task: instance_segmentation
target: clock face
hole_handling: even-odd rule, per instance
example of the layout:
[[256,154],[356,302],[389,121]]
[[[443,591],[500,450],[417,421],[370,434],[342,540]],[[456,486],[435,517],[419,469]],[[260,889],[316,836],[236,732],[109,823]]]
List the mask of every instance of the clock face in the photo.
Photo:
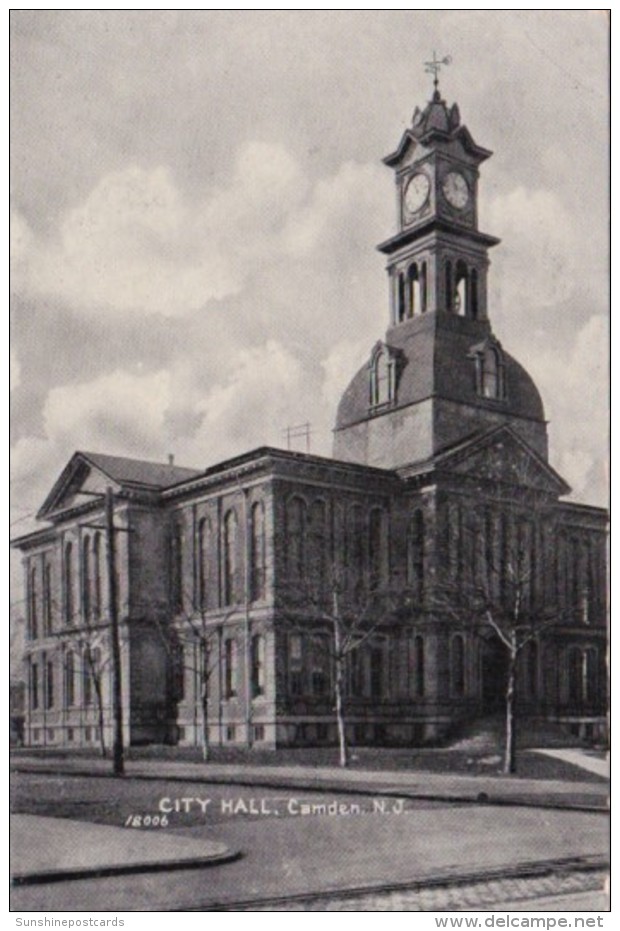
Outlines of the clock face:
[[455,208],[460,210],[464,208],[468,202],[469,198],[469,188],[466,180],[463,175],[457,172],[449,172],[444,178],[442,186],[443,193],[447,201]]
[[404,192],[404,204],[408,214],[415,214],[425,203],[428,198],[430,190],[430,180],[426,174],[419,172],[411,177],[407,183]]

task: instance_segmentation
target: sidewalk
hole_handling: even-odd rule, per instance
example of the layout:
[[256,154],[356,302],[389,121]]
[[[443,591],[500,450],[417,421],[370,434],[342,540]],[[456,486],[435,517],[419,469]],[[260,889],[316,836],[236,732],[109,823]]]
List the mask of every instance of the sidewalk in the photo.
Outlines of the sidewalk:
[[[126,762],[126,778],[157,780],[164,779],[206,783],[315,791],[324,790],[334,792],[386,794],[420,799],[536,807],[607,811],[608,787],[606,783],[574,781],[523,779],[507,776],[474,776],[404,771],[394,772],[346,769],[335,767],[271,766],[247,764],[227,764],[154,760],[141,760]],[[110,762],[98,759],[60,759],[51,757],[19,756],[10,761],[12,768],[23,771],[105,776],[110,774]]]
[[132,873],[208,866],[231,861],[239,855],[223,843],[185,838],[166,833],[156,835],[138,830],[104,826],[64,819],[29,815],[11,815],[10,826],[13,885],[20,885]]
[[575,748],[557,749],[546,749],[533,749],[532,752],[538,753],[561,760],[602,777],[606,779],[610,779],[610,762],[608,757],[601,759],[592,752]]

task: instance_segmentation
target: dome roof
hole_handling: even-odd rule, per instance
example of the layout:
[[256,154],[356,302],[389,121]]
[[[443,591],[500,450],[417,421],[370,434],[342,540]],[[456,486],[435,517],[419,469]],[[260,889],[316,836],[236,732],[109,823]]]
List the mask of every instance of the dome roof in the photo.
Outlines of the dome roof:
[[[472,354],[480,346],[481,340],[492,338],[488,322],[470,320],[441,313],[421,316],[388,331],[387,345],[397,356],[396,402],[388,410],[397,410],[431,397],[440,398],[493,411],[495,420],[498,413],[544,422],[544,409],[540,395],[531,377],[517,361],[501,349],[504,367],[505,398],[501,401],[484,399],[477,391],[475,364]],[[369,409],[369,368],[367,363],[358,371],[343,394],[337,411],[336,426],[337,430],[368,419],[371,415]]]

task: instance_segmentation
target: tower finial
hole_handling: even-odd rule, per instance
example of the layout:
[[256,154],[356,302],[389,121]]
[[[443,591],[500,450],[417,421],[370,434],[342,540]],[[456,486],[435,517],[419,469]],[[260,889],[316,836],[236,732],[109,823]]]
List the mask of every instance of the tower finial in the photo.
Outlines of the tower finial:
[[438,75],[442,66],[451,64],[452,59],[450,55],[446,56],[442,59],[438,59],[435,51],[433,51],[433,59],[429,62],[425,62],[425,73],[432,73],[434,77],[433,81],[434,89],[434,99],[439,99],[439,93],[438,88],[439,82]]

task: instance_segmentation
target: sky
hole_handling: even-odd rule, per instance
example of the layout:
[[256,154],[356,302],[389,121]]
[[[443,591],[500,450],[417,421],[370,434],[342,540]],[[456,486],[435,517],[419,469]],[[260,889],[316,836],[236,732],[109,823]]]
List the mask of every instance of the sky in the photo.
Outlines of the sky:
[[11,240],[12,534],[25,532],[58,474],[76,449],[165,461],[171,452],[178,464],[201,468],[260,445],[286,446],[286,427],[310,421],[313,453],[330,455],[336,404],[348,382],[388,326],[388,289],[383,258],[374,247],[397,230],[393,173],[380,160],[395,149],[417,106],[423,107],[433,88],[423,66],[434,51],[453,60],[442,72],[440,88],[449,105],[457,100],[462,120],[478,144],[495,152],[480,170],[480,229],[503,239],[491,254],[488,313],[501,344],[527,368],[541,391],[550,427],[550,458],[580,501],[606,506],[608,422],[608,23],[604,11],[347,11],[13,11],[11,21]]

